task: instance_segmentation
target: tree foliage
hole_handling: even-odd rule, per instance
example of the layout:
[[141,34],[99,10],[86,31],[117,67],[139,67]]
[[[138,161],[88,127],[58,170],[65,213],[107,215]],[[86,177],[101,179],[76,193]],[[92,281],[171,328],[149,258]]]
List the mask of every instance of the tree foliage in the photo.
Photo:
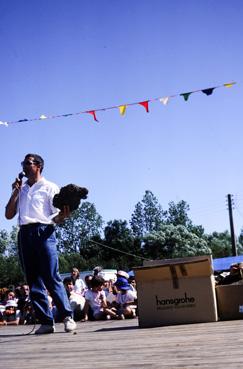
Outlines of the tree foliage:
[[65,221],[66,222],[58,227],[57,228],[58,248],[61,253],[79,253],[81,256],[85,251],[86,247],[89,240],[94,237],[100,237],[103,222],[102,217],[98,214],[94,205],[88,202],[84,202],[79,209],[73,212],[71,217]]
[[132,231],[128,226],[127,221],[123,220],[115,220],[107,223],[104,232],[104,243],[106,246],[103,250],[102,254],[105,262],[112,263],[112,267],[120,269],[129,268],[142,262],[138,259],[130,255],[139,255],[140,251],[140,246],[135,241]]
[[157,199],[152,192],[147,190],[141,202],[139,202],[136,204],[134,212],[132,214],[130,222],[131,228],[135,237],[140,238],[151,232],[155,231],[159,229],[160,225],[164,223],[164,217],[166,213],[163,210]]
[[240,232],[240,233],[237,244],[238,254],[243,254],[243,227]]
[[6,256],[0,255],[0,287],[8,287],[11,285],[17,285],[23,281],[24,281],[24,276],[19,262],[19,258],[16,256],[10,255],[12,256]]
[[7,254],[10,256],[16,256],[17,258],[18,254],[17,237],[18,233],[18,228],[17,226],[13,226],[11,231],[9,235],[8,244],[6,250]]
[[5,230],[1,230],[0,233],[0,254],[2,254],[2,255],[6,252],[9,240],[9,235],[7,231]]
[[216,258],[231,256],[232,255],[231,244],[231,237],[228,231],[224,231],[226,232],[214,232],[210,235],[206,235],[206,240],[209,247],[211,248],[213,257]]
[[171,224],[175,226],[180,225],[187,227],[192,225],[192,221],[190,219],[188,215],[188,212],[190,209],[189,205],[183,200],[182,200],[177,203],[173,202],[174,201],[169,202],[169,205],[168,210],[166,216],[166,222],[167,224]]
[[130,222],[131,228],[134,236],[138,238],[142,238],[144,234],[145,230],[144,215],[143,204],[140,202],[139,202],[135,205],[135,209],[133,213],[132,214]]
[[170,224],[168,225],[162,225],[158,231],[151,232],[145,239],[144,250],[146,256],[154,259],[173,258],[201,255],[211,254],[211,250],[207,245],[207,243],[204,239],[199,237],[194,233],[190,232],[185,226],[181,225],[176,225]]

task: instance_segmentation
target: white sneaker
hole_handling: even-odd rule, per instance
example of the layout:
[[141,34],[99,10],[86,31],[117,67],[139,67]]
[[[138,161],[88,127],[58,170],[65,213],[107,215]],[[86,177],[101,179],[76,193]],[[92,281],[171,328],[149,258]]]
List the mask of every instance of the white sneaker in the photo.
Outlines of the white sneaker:
[[65,318],[64,321],[64,328],[66,332],[71,332],[76,329],[77,325],[75,321],[70,317],[69,316]]
[[44,334],[54,333],[55,331],[55,326],[42,324],[35,332],[35,334],[39,335]]

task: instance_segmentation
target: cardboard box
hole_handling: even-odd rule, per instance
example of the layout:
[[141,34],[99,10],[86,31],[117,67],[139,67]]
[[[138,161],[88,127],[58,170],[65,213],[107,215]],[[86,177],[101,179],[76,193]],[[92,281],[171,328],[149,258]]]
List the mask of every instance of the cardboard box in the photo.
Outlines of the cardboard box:
[[243,284],[232,284],[226,285],[216,286],[216,292],[218,308],[218,313],[220,320],[226,320],[243,319]]
[[147,262],[143,267],[134,268],[136,282],[138,295],[138,315],[140,327],[151,327],[176,324],[180,324],[202,322],[213,322],[217,321],[217,308],[216,301],[215,286],[212,268],[212,260],[210,256],[191,257],[190,258],[163,260]]

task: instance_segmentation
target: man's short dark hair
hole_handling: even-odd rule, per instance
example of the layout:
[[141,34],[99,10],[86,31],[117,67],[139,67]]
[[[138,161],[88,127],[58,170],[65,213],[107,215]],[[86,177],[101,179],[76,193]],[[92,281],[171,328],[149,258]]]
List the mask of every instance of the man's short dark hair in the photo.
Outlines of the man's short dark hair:
[[44,167],[44,162],[43,158],[40,155],[36,154],[30,153],[25,156],[25,160],[30,157],[32,157],[34,160],[34,162],[40,165],[40,171],[41,173]]

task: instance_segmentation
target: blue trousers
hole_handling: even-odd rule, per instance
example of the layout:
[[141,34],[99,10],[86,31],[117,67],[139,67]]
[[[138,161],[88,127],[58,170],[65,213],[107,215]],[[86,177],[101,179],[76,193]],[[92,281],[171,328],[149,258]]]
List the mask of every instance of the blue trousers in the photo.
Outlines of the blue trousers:
[[58,259],[55,233],[53,225],[47,225],[39,223],[38,223],[21,226],[18,235],[18,244],[21,263],[24,270],[27,282],[30,288],[30,296],[37,318],[41,324],[46,324],[50,325],[54,324],[54,319],[48,302],[47,291],[49,292],[58,310],[59,315],[63,319],[68,316],[72,316],[72,312],[69,301],[58,270]]

